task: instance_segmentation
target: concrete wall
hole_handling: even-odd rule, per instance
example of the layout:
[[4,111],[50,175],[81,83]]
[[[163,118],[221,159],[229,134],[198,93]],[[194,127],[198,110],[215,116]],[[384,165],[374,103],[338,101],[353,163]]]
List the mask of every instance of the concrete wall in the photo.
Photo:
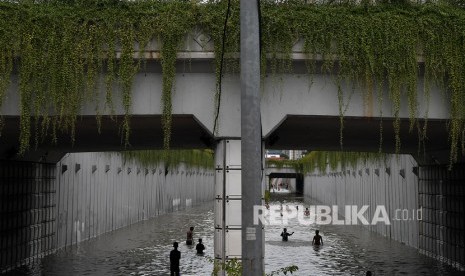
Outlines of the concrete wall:
[[[339,210],[344,210],[345,205],[369,206],[365,216],[370,222],[373,217],[377,205],[384,205],[390,219],[390,226],[383,223],[366,226],[370,230],[418,249],[419,235],[419,222],[416,218],[418,207],[418,179],[414,171],[417,162],[409,155],[402,155],[398,157],[393,156],[388,158],[385,162],[370,164],[359,164],[356,169],[339,170],[323,175],[305,175],[304,194],[326,205],[337,205]],[[409,220],[402,220],[402,216]],[[339,213],[343,215],[343,211]]]
[[[291,57],[295,62],[292,74],[267,75],[264,79],[261,106],[262,132],[266,137],[288,114],[299,115],[308,115],[339,116],[338,95],[338,85],[330,74],[318,74],[308,75],[305,64],[308,57],[305,53],[303,39],[293,46]],[[213,40],[203,41],[210,36],[195,29],[187,35],[178,55],[179,64],[175,81],[175,92],[172,97],[172,114],[192,114],[212,133],[215,117],[214,95],[216,83],[214,69],[211,65],[214,58],[214,47]],[[159,41],[153,40],[147,49],[146,56],[148,66],[135,75],[132,98],[132,115],[161,115],[163,111],[160,102],[162,91],[162,76],[158,60],[150,57],[159,50]],[[222,81],[221,107],[217,132],[219,137],[236,137],[240,130],[240,85],[239,74],[225,74]],[[369,103],[359,87],[354,92],[352,83],[341,82],[346,106],[345,116],[366,117],[378,117],[381,113],[375,96]],[[432,86],[430,93],[430,100],[426,102],[423,90],[423,76],[418,77],[418,118],[423,118],[427,110],[429,119],[449,119],[449,107],[443,96],[443,91],[438,87]],[[14,116],[19,115],[19,75],[13,75],[4,103],[0,108],[0,114]],[[386,86],[383,103],[382,112],[384,118],[392,117],[392,105]],[[117,104],[121,102],[119,90],[115,90],[113,102],[115,103],[115,115],[124,115],[123,105]],[[97,101],[90,101],[81,110],[81,115],[95,115]],[[406,94],[401,102],[400,118],[409,118]],[[100,94],[100,103],[105,102],[104,89]],[[100,110],[100,114],[107,115],[109,110]],[[189,66],[184,65],[185,60],[189,60]]]
[[304,194],[324,204],[331,205],[338,205],[339,210],[343,209],[345,205],[370,205],[367,217],[372,217],[375,205],[385,205],[391,220],[391,225],[378,224],[367,228],[382,235],[419,249],[419,252],[449,264],[461,270],[465,270],[465,207],[465,165],[455,165],[452,171],[446,166],[417,166],[415,161],[411,156],[403,155],[398,158],[393,156],[384,163],[376,164],[359,165],[356,169],[349,169],[330,172],[326,175],[306,175]]
[[443,166],[428,166],[420,167],[419,182],[419,200],[420,204],[424,209],[424,216],[422,221],[420,221],[420,229],[419,233],[420,237],[419,248],[421,252],[429,256],[436,258],[460,269],[465,270],[465,182],[465,165],[455,165],[452,171]]
[[181,165],[177,168],[169,168],[166,172],[164,167],[144,167],[134,161],[124,162],[118,153],[76,153],[66,155],[58,164],[47,164],[16,162],[0,162],[0,188],[1,198],[0,235],[1,255],[0,272],[37,259],[58,249],[75,244],[102,234],[161,214],[178,210],[206,201],[211,201],[214,197],[214,172],[208,170],[191,168]]
[[[119,228],[168,212],[174,211],[200,202],[209,201],[214,198],[213,172],[202,169],[189,169],[182,165],[177,168],[170,168],[166,172],[164,166],[146,168],[133,161],[124,162],[118,153],[86,153],[84,154],[71,154],[63,158],[59,164],[57,179],[59,183],[57,187],[58,200],[57,205],[57,248],[65,247]],[[67,170],[62,173],[62,166],[67,166]]]
[[51,253],[55,247],[55,241],[54,237],[56,230],[56,224],[55,217],[56,207],[55,202],[56,198],[55,193],[56,186],[55,175],[55,164],[49,164],[30,163],[22,162],[11,162],[0,161],[0,273],[6,268],[17,265],[21,263],[30,263],[35,259],[45,255]]

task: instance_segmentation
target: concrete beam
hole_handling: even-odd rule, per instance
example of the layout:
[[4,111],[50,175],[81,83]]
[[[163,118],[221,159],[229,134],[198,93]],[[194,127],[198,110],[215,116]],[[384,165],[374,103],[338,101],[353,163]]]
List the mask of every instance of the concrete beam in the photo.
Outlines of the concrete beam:
[[[2,131],[0,147],[0,159],[16,159],[33,161],[37,161],[45,156],[47,162],[56,162],[62,157],[51,152],[63,153],[70,152],[113,151],[159,149],[163,149],[163,134],[160,115],[144,116],[131,116],[131,126],[130,145],[125,148],[124,141],[121,137],[121,125],[123,120],[122,116],[116,116],[112,118],[109,116],[103,116],[100,133],[98,133],[97,122],[94,116],[83,116],[79,118],[76,124],[76,132],[74,145],[72,143],[68,133],[58,132],[58,141],[55,145],[50,139],[46,139],[40,143],[38,149],[34,151],[34,145],[32,145],[32,150],[24,156],[16,156],[19,146],[19,117],[4,117],[5,125]],[[182,116],[174,116],[172,120],[172,132],[171,147],[175,149],[206,148],[213,148],[213,136],[194,116],[184,115]]]
[[[262,130],[268,148],[291,149],[299,149],[340,150],[339,139],[339,123],[338,86],[331,75],[319,73],[308,75],[305,63],[307,58],[302,49],[301,42],[297,42],[293,49],[292,74],[276,74],[266,73],[261,90],[261,114]],[[199,30],[194,30],[186,39],[185,48],[178,53],[177,73],[172,96],[173,117],[191,117],[195,123],[190,124],[177,123],[173,127],[185,137],[173,139],[173,147],[205,147],[210,143],[198,142],[212,137],[215,114],[215,91],[216,87],[213,46],[212,41]],[[384,98],[382,106],[378,106],[376,94],[366,94],[364,88],[353,88],[353,83],[340,83],[343,90],[344,114],[344,150],[364,150],[377,151],[379,144],[379,122],[383,117],[384,150],[391,152],[393,148],[393,137],[392,122],[393,118],[392,103],[389,99],[387,87],[384,87]],[[153,41],[144,53],[147,60],[146,66],[135,76],[132,92],[132,103],[131,112],[134,123],[131,143],[134,149],[141,148],[159,148],[158,140],[162,132],[159,123],[163,108],[161,103],[162,79],[158,42]],[[86,117],[95,116],[97,109],[105,117],[113,116],[120,117],[124,115],[120,90],[117,86],[113,90],[114,114],[107,108],[102,107],[105,100],[105,92],[103,82],[98,99],[84,103],[80,111],[81,118],[77,124],[76,129],[80,139],[88,139],[85,141],[75,140],[82,145],[73,147],[65,143],[59,150],[85,151],[118,150],[123,149],[118,125],[109,120],[107,126],[112,129],[102,135],[98,134],[95,121]],[[423,79],[420,75],[418,82],[418,107],[417,118],[424,118],[427,113],[429,130],[426,151],[448,152],[448,136],[446,124],[449,119],[449,104],[444,98],[444,93],[437,87],[431,87],[429,103],[421,90],[423,86]],[[217,139],[240,136],[240,82],[238,74],[226,74],[223,79]],[[0,140],[0,155],[17,147],[17,131],[20,101],[18,76],[14,74],[4,102],[0,109],[0,113],[4,116],[6,124]],[[416,130],[409,132],[407,122],[409,115],[406,97],[402,97],[400,111],[402,144],[401,153],[413,153],[417,151],[417,139]],[[137,121],[143,117],[149,118],[146,125],[137,125]],[[144,142],[144,138],[137,135],[153,137],[156,142]],[[69,136],[60,134],[60,143],[69,141]],[[317,70],[320,65],[322,57],[317,57]],[[111,140],[110,146],[101,141]]]

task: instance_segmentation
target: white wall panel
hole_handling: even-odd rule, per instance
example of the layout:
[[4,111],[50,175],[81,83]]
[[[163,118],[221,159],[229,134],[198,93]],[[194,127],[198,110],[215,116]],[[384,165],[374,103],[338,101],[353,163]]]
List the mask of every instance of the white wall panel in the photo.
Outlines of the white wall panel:
[[[163,164],[156,166],[145,168],[133,161],[127,161],[124,165],[118,153],[78,153],[66,155],[58,164],[57,183],[59,189],[59,198],[57,208],[58,219],[56,239],[58,248],[68,246],[113,230],[171,211],[185,208],[187,202],[191,205],[195,205],[201,202],[209,201],[214,198],[214,175],[212,171],[198,168],[187,168],[182,164],[176,168],[169,168],[167,176]],[[62,174],[61,165],[66,165],[69,169]],[[76,164],[80,165],[81,169],[75,172]],[[97,170],[92,171],[94,164]]]
[[[329,171],[324,175],[318,173],[305,175],[304,194],[323,204],[332,205],[338,205],[340,210],[343,210],[345,205],[370,206],[365,217],[371,221],[377,205],[384,205],[390,217],[391,226],[381,223],[375,225],[367,225],[367,229],[414,247],[418,247],[419,231],[419,220],[395,220],[396,212],[401,215],[403,209],[408,210],[410,217],[414,210],[418,210],[418,178],[413,172],[413,167],[417,166],[415,160],[410,156],[391,156],[385,163],[360,164],[355,168],[340,168],[334,171]],[[402,168],[405,173],[405,178],[400,175]]]

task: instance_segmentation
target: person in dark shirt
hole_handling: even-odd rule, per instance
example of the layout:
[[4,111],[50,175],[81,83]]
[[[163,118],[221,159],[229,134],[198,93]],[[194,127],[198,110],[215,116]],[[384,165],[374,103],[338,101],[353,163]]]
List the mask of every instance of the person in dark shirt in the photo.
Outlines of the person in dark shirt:
[[193,233],[194,227],[190,227],[190,230],[187,232],[186,245],[193,245]]
[[174,249],[170,252],[170,270],[171,276],[179,276],[180,274],[180,269],[179,267],[181,255],[180,251],[177,250],[178,246],[178,244],[179,243],[175,242],[173,244]]
[[203,250],[205,250],[205,247],[203,243],[202,244],[202,239],[197,240],[199,241],[197,245],[196,246],[197,254],[202,255],[204,254]]
[[310,215],[310,211],[309,211],[308,207],[307,207],[304,212],[305,217],[306,216],[309,216]]
[[313,239],[312,244],[313,245],[320,246],[318,245],[323,245],[323,241],[322,236],[319,235],[319,230],[316,230],[315,232],[316,234]]
[[284,228],[282,234],[281,232],[282,241],[288,241],[288,237],[292,235],[295,232],[289,233],[287,232],[287,228]]

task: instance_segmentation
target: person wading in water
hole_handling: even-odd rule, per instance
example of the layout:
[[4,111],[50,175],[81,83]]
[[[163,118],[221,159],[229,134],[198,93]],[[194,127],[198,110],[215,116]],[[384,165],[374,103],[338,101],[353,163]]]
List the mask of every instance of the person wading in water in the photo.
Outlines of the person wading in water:
[[282,234],[281,232],[282,241],[286,241],[286,242],[288,241],[288,237],[292,235],[295,232],[289,233],[288,233],[286,228],[284,228]]
[[319,230],[316,230],[315,232],[316,234],[313,239],[312,244],[313,245],[318,246],[323,245],[323,241],[322,236],[319,235]]
[[193,245],[193,233],[194,227],[190,227],[190,230],[187,232],[186,245]]
[[170,275],[173,276],[179,276],[180,274],[180,269],[179,267],[181,255],[180,251],[177,250],[178,246],[178,244],[179,243],[175,242],[173,244],[174,249],[170,252]]
[[202,239],[197,240],[199,241],[197,245],[196,246],[197,253],[198,255],[202,255],[205,253],[203,252],[205,249],[205,247],[203,243],[202,244]]

